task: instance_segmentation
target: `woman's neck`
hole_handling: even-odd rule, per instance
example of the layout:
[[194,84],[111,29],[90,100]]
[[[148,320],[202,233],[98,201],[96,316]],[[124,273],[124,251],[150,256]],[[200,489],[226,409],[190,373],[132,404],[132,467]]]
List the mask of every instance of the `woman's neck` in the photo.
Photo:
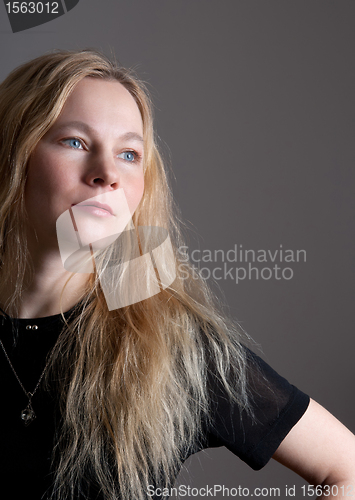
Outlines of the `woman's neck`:
[[[58,251],[44,252],[37,251],[31,252],[32,258],[32,265],[33,272],[25,272],[23,290],[21,296],[21,301],[18,307],[17,317],[22,318],[36,318],[55,315],[72,308],[80,299],[84,290],[90,274],[76,274],[66,271],[64,268]],[[2,308],[6,310],[6,306],[15,292],[14,286],[4,283],[0,278],[0,304]],[[11,280],[13,284],[15,280]]]

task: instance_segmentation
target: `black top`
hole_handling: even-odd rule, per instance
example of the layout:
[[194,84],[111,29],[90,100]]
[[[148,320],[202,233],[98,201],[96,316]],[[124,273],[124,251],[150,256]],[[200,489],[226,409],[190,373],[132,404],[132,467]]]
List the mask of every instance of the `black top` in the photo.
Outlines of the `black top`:
[[[262,468],[270,459],[284,438],[305,412],[309,403],[309,397],[285,380],[256,355],[249,351],[248,382],[253,394],[254,421],[243,412],[241,413],[237,405],[232,405],[220,384],[213,376],[207,381],[212,402],[212,423],[205,426],[204,439],[202,443],[197,443],[189,454],[196,452],[204,448],[225,446],[255,470]],[[60,415],[56,398],[41,387],[36,392],[32,400],[33,408],[37,416],[33,422],[26,427],[21,419],[21,412],[28,406],[28,400],[15,376],[0,346],[0,365],[1,401],[0,422],[1,444],[0,475],[2,491],[12,491],[11,499],[39,500],[45,497],[52,484],[51,457],[55,433],[59,426]],[[44,368],[47,355],[54,345],[63,326],[63,321],[60,315],[45,318],[12,320],[6,318],[0,318],[0,337],[18,376],[27,391],[33,391]],[[13,342],[12,324],[14,322],[19,335],[15,347]],[[29,329],[27,325],[36,325],[39,329]]]

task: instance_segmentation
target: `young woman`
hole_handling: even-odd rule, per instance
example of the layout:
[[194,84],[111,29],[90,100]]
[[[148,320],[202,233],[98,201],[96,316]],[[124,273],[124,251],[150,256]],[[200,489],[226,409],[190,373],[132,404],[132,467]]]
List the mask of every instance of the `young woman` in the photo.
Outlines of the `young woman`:
[[324,497],[332,498],[337,484],[340,498],[350,493],[355,483],[355,436],[328,412],[289,383],[245,347],[246,339],[219,313],[213,297],[203,280],[198,281],[186,263],[181,271],[177,249],[183,244],[172,211],[172,205],[163,165],[154,141],[151,106],[143,85],[131,74],[94,51],[70,52],[61,51],[38,58],[14,70],[0,86],[0,162],[1,188],[0,271],[1,339],[0,360],[2,405],[0,430],[2,443],[0,475],[4,491],[12,491],[11,498],[102,499],[163,498],[163,488],[171,486],[184,459],[204,447],[225,445],[256,470],[264,466],[273,457],[315,485],[324,485]]

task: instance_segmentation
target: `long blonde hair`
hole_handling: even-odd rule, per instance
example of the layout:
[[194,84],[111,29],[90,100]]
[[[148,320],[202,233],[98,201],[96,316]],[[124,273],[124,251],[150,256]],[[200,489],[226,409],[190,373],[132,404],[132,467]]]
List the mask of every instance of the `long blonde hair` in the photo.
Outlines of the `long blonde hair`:
[[108,311],[97,274],[91,277],[77,313],[66,325],[58,340],[53,353],[48,380],[55,370],[59,372],[63,424],[56,448],[61,453],[54,454],[55,484],[53,497],[63,500],[74,497],[83,487],[89,473],[106,497],[113,500],[117,497],[143,499],[148,485],[155,481],[164,487],[175,476],[186,453],[201,436],[201,421],[209,416],[209,395],[205,384],[211,368],[230,396],[246,411],[250,411],[245,371],[246,361],[240,333],[218,310],[215,298],[206,284],[186,262],[180,266],[178,250],[183,244],[178,224],[173,214],[173,206],[165,172],[154,138],[151,103],[144,85],[128,70],[118,66],[96,51],[59,51],[39,57],[14,70],[0,86],[0,176],[2,180],[0,195],[0,258],[2,278],[5,283],[14,275],[12,266],[16,266],[16,291],[8,306],[14,315],[21,298],[24,271],[30,260],[26,245],[24,228],[26,217],[24,198],[27,164],[33,150],[58,117],[69,95],[79,81],[88,76],[121,82],[134,98],[143,119],[145,156],[145,188],[142,200],[133,217],[134,226],[158,226],[167,230],[173,242],[175,256],[176,278],[170,286],[153,297],[114,311]]

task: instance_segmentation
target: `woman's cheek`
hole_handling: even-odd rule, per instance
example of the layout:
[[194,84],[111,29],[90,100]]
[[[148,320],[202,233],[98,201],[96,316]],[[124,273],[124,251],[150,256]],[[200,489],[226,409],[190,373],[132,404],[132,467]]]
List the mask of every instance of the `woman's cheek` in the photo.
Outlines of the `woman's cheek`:
[[129,193],[126,193],[128,203],[130,211],[132,216],[136,210],[143,196],[144,192],[144,178],[142,175],[142,179],[139,180],[134,187]]

